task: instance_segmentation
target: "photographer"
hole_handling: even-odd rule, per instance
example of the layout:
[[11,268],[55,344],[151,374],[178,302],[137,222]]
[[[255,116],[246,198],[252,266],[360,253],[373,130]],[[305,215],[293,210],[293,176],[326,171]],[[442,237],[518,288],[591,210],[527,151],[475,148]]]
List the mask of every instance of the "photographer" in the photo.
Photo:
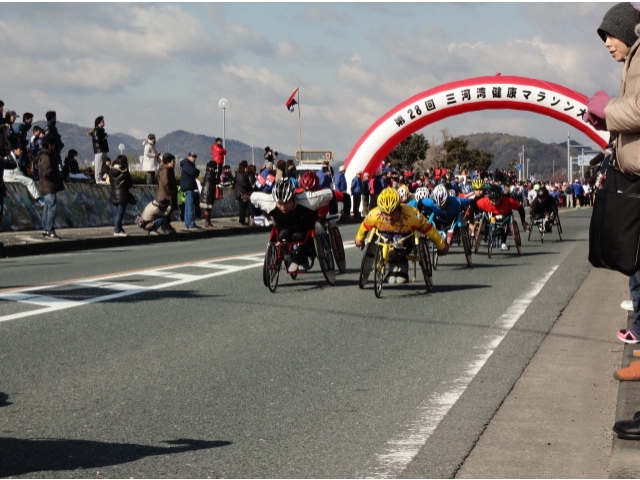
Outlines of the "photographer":
[[265,146],[265,151],[264,156],[265,164],[266,166],[267,162],[271,162],[275,165],[277,161],[278,153],[277,151],[272,151],[268,145],[266,148]]

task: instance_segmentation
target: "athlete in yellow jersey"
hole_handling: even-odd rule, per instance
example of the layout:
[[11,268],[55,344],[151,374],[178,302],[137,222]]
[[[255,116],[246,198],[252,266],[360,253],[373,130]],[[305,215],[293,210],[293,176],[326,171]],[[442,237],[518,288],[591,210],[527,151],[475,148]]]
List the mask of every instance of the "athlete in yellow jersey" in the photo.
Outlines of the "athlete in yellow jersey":
[[[386,238],[392,241],[403,237],[414,230],[423,234],[433,242],[438,250],[438,255],[446,255],[448,251],[448,246],[432,223],[415,208],[401,203],[398,192],[394,189],[389,187],[382,191],[378,196],[377,207],[370,211],[362,223],[356,235],[355,244],[358,248],[363,248],[367,232],[375,227]],[[413,247],[413,242],[404,242],[403,249],[395,249],[396,258],[391,259],[390,266],[390,275],[388,279],[388,283],[405,283],[408,279],[408,262],[406,255],[410,253]]]

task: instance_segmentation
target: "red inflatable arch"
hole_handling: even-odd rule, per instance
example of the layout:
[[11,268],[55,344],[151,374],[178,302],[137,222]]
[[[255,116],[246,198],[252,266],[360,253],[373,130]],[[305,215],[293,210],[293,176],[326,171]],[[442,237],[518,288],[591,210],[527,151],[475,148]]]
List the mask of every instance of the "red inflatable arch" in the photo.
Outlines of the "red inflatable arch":
[[391,151],[401,142],[412,134],[430,124],[449,117],[469,112],[491,109],[509,109],[529,111],[549,116],[566,123],[584,133],[601,147],[607,147],[609,132],[599,132],[583,121],[588,97],[562,86],[546,81],[514,76],[503,76],[499,75],[479,77],[448,83],[420,93],[399,104],[377,120],[356,143],[345,162],[348,185],[358,171],[368,172],[371,176]]

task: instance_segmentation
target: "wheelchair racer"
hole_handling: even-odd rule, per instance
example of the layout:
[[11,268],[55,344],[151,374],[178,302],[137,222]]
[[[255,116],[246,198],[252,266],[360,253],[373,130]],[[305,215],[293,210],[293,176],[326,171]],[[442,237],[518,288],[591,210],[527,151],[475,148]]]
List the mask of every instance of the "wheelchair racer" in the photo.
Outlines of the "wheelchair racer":
[[[486,185],[484,179],[477,178],[471,182],[471,185],[474,196],[470,198],[473,201],[477,201],[485,196],[485,191]],[[476,224],[482,217],[482,212],[479,212],[474,215],[469,215],[469,229],[472,237],[475,236]]]
[[[551,232],[553,222],[558,214],[557,202],[555,198],[552,197],[546,187],[543,186],[538,189],[535,199],[531,202],[530,209],[532,220],[537,223],[540,220],[540,229],[544,228],[546,234],[547,233]],[[545,221],[546,217],[549,217],[549,221]]]
[[313,252],[313,245],[310,241],[309,231],[315,228],[318,217],[318,210],[322,207],[328,205],[334,198],[334,192],[330,189],[323,189],[313,192],[309,191],[296,193],[296,188],[293,182],[286,178],[276,180],[271,193],[253,192],[250,198],[251,203],[271,216],[278,228],[280,241],[293,242],[304,242],[293,252],[292,261],[287,270],[288,273],[305,272],[309,267],[309,258]]
[[[512,210],[518,210],[524,231],[530,227],[525,220],[525,209],[518,201],[504,194],[502,188],[498,185],[493,184],[489,188],[488,195],[481,198],[471,203],[471,209],[475,216],[480,211],[490,213],[496,215],[512,215]],[[501,233],[501,250],[508,250],[509,248],[506,244],[506,239],[508,232],[506,228]]]
[[447,235],[447,244],[450,245],[453,237],[453,230],[451,230],[451,224],[455,221],[459,214],[463,213],[470,205],[472,200],[468,198],[461,198],[450,195],[444,184],[439,184],[434,188],[430,198],[424,198],[421,194],[419,202],[415,199],[407,204],[418,209],[422,214],[428,218],[433,213],[436,226],[438,230],[448,230]]
[[[417,231],[429,238],[436,246],[439,255],[446,255],[449,248],[433,224],[416,209],[410,205],[401,203],[400,197],[397,191],[391,187],[387,187],[379,195],[377,201],[377,207],[371,210],[360,226],[355,238],[355,245],[361,249],[364,248],[367,232],[376,228],[384,238],[390,241],[397,241],[413,231]],[[414,242],[407,241],[402,244],[401,248],[396,247],[394,255],[389,264],[390,275],[387,279],[388,283],[406,283],[408,279],[408,260],[405,255],[410,254],[413,248]]]

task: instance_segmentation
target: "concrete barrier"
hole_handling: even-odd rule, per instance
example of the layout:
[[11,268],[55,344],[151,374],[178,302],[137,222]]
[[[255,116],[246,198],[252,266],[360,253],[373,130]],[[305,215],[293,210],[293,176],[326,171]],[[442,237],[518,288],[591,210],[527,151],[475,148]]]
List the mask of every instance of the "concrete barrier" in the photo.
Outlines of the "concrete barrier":
[[[81,228],[113,225],[113,205],[109,202],[110,186],[104,185],[77,183],[65,183],[65,190],[58,193],[58,209],[56,219],[56,228]],[[5,183],[7,190],[7,195],[4,200],[4,215],[0,227],[0,231],[11,231],[42,230],[42,225],[41,215],[42,209],[30,196],[25,186],[20,183]],[[137,203],[127,207],[123,224],[133,224],[135,217],[140,214],[148,203],[156,197],[157,185],[134,185],[131,191],[137,198]],[[215,202],[211,217],[230,217],[239,215],[239,208],[235,196],[235,188],[223,188],[224,198]],[[179,212],[173,212],[174,221],[179,221]]]

